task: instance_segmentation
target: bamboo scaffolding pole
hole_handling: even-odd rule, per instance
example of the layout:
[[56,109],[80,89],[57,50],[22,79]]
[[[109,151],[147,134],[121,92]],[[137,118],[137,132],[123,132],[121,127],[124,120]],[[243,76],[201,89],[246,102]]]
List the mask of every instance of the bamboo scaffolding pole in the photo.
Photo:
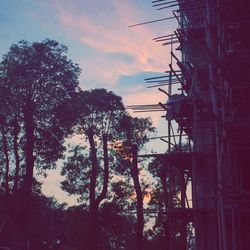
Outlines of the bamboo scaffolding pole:
[[[163,2],[167,0],[155,0],[153,1],[152,2],[152,3]],[[169,1],[169,3],[176,2],[178,2],[178,0],[172,0],[174,1]]]
[[168,43],[163,43],[162,46],[171,45],[179,43],[179,40],[174,40],[176,41],[166,42]]
[[131,25],[128,26],[128,28],[130,28],[140,26],[154,23],[163,21],[168,20],[174,19],[176,17],[167,17],[165,18],[158,19],[156,20],[148,21],[144,22]]
[[[167,80],[153,80],[145,82],[147,83],[158,83],[159,84],[164,83],[168,83],[169,82],[168,78]],[[173,79],[173,82],[179,82],[179,80],[177,79]]]
[[145,110],[143,111],[132,111],[135,113],[142,113],[147,112],[145,113],[156,112],[164,112],[164,110]]
[[167,35],[161,36],[151,39],[154,40],[155,40],[159,39],[173,36],[175,34],[171,34]]
[[170,4],[170,5],[159,8],[156,10],[162,10],[168,8],[176,7],[179,6],[182,10],[186,7],[184,6],[186,5],[190,6],[191,4],[192,8],[198,7],[197,6],[200,4],[204,4],[203,0],[189,0],[191,1],[187,1],[176,3]]
[[[176,3],[179,1],[177,0],[168,1],[166,0],[156,0],[151,2],[154,4],[156,4],[160,2],[164,2],[163,4],[167,4]],[[161,4],[163,3],[159,3]]]
[[[165,136],[161,136],[149,138],[150,140],[155,139],[166,138],[170,137],[167,135]],[[171,135],[171,137],[179,137],[180,135],[181,134],[173,135],[175,134]],[[189,137],[187,136],[189,135],[183,134],[185,135],[181,135],[184,136]]]
[[171,2],[166,2],[153,4],[153,7],[156,7],[168,4],[173,4],[178,2],[176,1],[169,1]]
[[[221,158],[221,152],[222,148],[221,139],[221,130],[218,117],[220,117],[220,114],[217,101],[217,95],[214,84],[216,81],[216,75],[215,70],[213,64],[213,59],[209,53],[209,75],[211,94],[211,100],[214,114],[216,118],[214,120],[215,130],[216,152],[216,157],[217,179],[217,193],[218,201],[217,206],[218,204],[217,215],[218,213],[219,238],[220,250],[227,250],[227,240],[225,222],[225,218],[223,190],[223,174]],[[205,18],[206,26],[205,24],[206,30],[206,41],[208,49],[211,51],[217,50],[213,46],[214,41],[216,38],[213,31],[211,29],[213,22],[212,17],[211,19],[212,14],[212,10],[210,6],[211,2],[206,0],[206,20]]]
[[[156,88],[164,86],[168,86],[170,84],[168,83],[164,83],[166,84],[161,84],[155,85],[147,86],[147,88]],[[179,84],[179,82],[175,82],[177,83],[171,83],[172,85],[175,84]]]
[[[149,83],[157,83],[155,82],[159,83],[164,82],[169,82],[169,80],[167,77],[166,79],[158,80],[148,80],[144,82]],[[173,81],[178,81],[178,79],[174,74],[173,79]],[[178,76],[182,76],[182,74],[178,74],[177,76],[180,77]]]
[[[169,38],[164,38],[155,40],[155,42],[169,41],[170,40],[171,42],[172,38],[173,37],[167,37]],[[179,38],[177,36],[174,38]]]
[[175,3],[177,4],[173,4],[163,7],[157,9],[157,10],[161,10],[165,9],[179,6],[179,3]]

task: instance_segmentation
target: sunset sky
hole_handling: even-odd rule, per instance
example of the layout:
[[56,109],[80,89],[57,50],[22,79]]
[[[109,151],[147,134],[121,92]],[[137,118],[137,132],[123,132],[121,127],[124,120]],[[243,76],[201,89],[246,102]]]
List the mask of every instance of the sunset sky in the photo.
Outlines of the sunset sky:
[[[162,93],[157,92],[157,89],[147,89],[144,78],[160,75],[168,69],[169,60],[169,48],[153,41],[153,38],[164,35],[171,34],[177,25],[175,19],[128,29],[128,25],[172,16],[170,12],[164,10],[158,11],[152,7],[152,0],[35,0],[0,0],[1,5],[0,12],[0,56],[8,52],[10,45],[21,40],[27,40],[31,42],[41,41],[47,38],[56,40],[67,46],[69,50],[68,55],[74,62],[79,64],[82,69],[80,80],[80,85],[83,89],[104,88],[111,90],[122,97],[126,105],[133,104],[148,104],[157,103],[165,98]],[[61,178],[55,171],[47,181],[48,192],[53,193],[57,189],[53,183],[60,182]],[[161,127],[161,114],[157,112],[152,116],[155,126]]]

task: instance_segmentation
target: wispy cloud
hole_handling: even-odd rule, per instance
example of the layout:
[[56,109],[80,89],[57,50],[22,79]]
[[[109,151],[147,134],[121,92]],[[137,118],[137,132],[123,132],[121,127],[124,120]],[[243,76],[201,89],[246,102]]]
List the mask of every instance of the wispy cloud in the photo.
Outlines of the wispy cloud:
[[[165,48],[153,43],[152,39],[155,35],[154,30],[150,27],[142,27],[138,29],[134,29],[128,28],[128,25],[138,22],[143,14],[143,9],[139,9],[135,2],[131,1],[113,1],[101,0],[97,1],[87,0],[83,1],[77,0],[71,2],[60,0],[47,1],[48,8],[52,8],[62,31],[67,33],[71,39],[81,44],[85,50],[79,50],[78,56],[80,63],[84,70],[83,79],[90,80],[97,83],[103,82],[103,84],[110,86],[114,86],[121,75],[125,74],[129,75],[144,71],[163,71],[168,59],[168,54]],[[92,53],[91,57],[85,58],[84,52],[87,48],[91,49],[97,53]]]

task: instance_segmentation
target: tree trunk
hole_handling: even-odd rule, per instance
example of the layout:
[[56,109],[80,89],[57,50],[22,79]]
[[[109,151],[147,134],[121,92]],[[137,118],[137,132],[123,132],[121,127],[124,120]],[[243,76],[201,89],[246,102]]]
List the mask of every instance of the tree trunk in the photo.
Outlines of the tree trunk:
[[33,153],[34,149],[34,130],[35,128],[33,114],[33,107],[31,103],[24,109],[24,120],[25,140],[26,138],[25,145],[25,162],[26,172],[25,174],[21,197],[20,206],[16,213],[16,217],[17,229],[16,234],[15,245],[16,245],[14,249],[19,250],[27,250],[27,243],[29,238],[28,234],[29,230],[29,220],[30,204],[32,191],[33,177],[34,164],[35,160]]
[[34,120],[32,112],[30,107],[28,107],[24,112],[24,118],[25,138],[26,139],[25,146],[25,156],[26,172],[24,178],[23,189],[23,193],[27,203],[30,198],[32,189],[33,179],[34,164],[35,160],[33,153],[34,149]]
[[97,231],[97,227],[98,219],[97,221],[98,212],[98,208],[96,202],[96,197],[95,199],[96,193],[97,172],[98,167],[97,156],[97,152],[94,140],[94,135],[93,131],[89,131],[87,134],[89,142],[90,148],[90,155],[92,163],[92,167],[90,181],[90,192],[89,196],[90,204],[90,232],[89,242],[90,250],[97,250],[97,238],[98,240]]
[[143,196],[139,180],[139,175],[137,157],[137,150],[138,150],[136,145],[133,145],[132,148],[132,164],[131,175],[134,183],[135,193],[136,191],[137,207],[136,205],[137,211],[137,228],[136,232],[137,234],[137,250],[142,250],[143,248],[143,233],[144,225],[143,206]]
[[104,134],[103,137],[103,148],[104,166],[104,171],[103,186],[102,191],[98,197],[96,201],[97,207],[99,207],[100,202],[106,198],[108,188],[109,176],[109,161],[108,156],[107,139],[107,134]]
[[8,199],[9,195],[9,157],[8,146],[8,142],[6,137],[6,133],[4,124],[2,124],[2,134],[3,146],[3,150],[5,161],[5,181],[4,179],[5,187],[5,194]]
[[13,189],[13,193],[14,197],[16,197],[18,189],[19,176],[20,166],[20,159],[18,151],[18,140],[19,128],[17,119],[15,118],[14,124],[13,139],[15,160],[16,166],[15,171],[14,184]]

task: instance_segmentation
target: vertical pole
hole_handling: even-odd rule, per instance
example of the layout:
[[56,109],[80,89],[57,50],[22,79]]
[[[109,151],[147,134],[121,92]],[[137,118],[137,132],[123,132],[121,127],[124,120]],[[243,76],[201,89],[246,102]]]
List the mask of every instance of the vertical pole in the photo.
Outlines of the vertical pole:
[[[209,72],[209,76],[211,95],[211,99],[214,116],[215,133],[216,153],[216,159],[217,181],[217,201],[218,205],[217,206],[218,222],[219,236],[220,250],[227,250],[226,232],[225,223],[225,217],[223,193],[223,180],[222,157],[222,153],[223,155],[221,140],[221,131],[219,122],[220,114],[218,106],[218,97],[219,93],[216,93],[214,84],[218,83],[216,68],[214,64],[214,59],[210,52],[209,58],[209,66],[208,64]],[[217,41],[218,35],[213,29],[218,28],[218,24],[214,18],[215,11],[214,10],[214,1],[208,0],[206,2],[206,39],[208,50],[216,55],[218,54],[218,49],[215,45]]]
[[181,208],[183,212],[182,216],[183,221],[182,226],[183,226],[181,234],[183,235],[181,235],[183,246],[183,250],[186,250],[186,237],[187,239],[186,230],[186,222],[187,222],[185,210],[186,194],[186,188],[185,175],[184,166],[180,166],[180,170],[181,188]]
[[[197,212],[196,207],[197,209],[196,200],[196,193],[197,195],[196,188],[196,172],[197,160],[197,156],[196,154],[198,150],[197,151],[196,139],[197,119],[197,109],[198,111],[197,104],[197,80],[198,82],[197,75],[197,68],[195,68],[195,74],[193,79],[192,79],[194,82],[194,97],[193,116],[193,124],[192,132],[193,140],[193,153],[194,153],[192,157],[192,181],[191,179],[192,187],[192,204],[194,217],[194,229],[196,230],[198,224],[197,221]],[[189,152],[192,152],[190,138],[189,139]],[[197,235],[195,235],[195,240],[196,250],[197,248]]]
[[[169,197],[170,195],[169,204],[169,208],[171,211],[172,207],[172,166],[169,165],[168,173],[169,172],[168,176],[169,182]],[[169,249],[172,250],[173,250],[173,233],[172,228],[173,230],[172,219],[172,215],[170,212],[168,217],[169,221],[169,224],[168,222],[169,227],[170,241]],[[168,121],[168,153],[172,152],[171,151],[171,121]],[[170,70],[169,74],[169,78],[168,93],[170,97],[172,94],[172,70]],[[171,53],[173,49],[173,43],[172,45],[173,37],[172,35],[171,38]],[[172,52],[171,54],[171,61],[170,63],[172,67],[172,64],[173,59],[172,56]]]

